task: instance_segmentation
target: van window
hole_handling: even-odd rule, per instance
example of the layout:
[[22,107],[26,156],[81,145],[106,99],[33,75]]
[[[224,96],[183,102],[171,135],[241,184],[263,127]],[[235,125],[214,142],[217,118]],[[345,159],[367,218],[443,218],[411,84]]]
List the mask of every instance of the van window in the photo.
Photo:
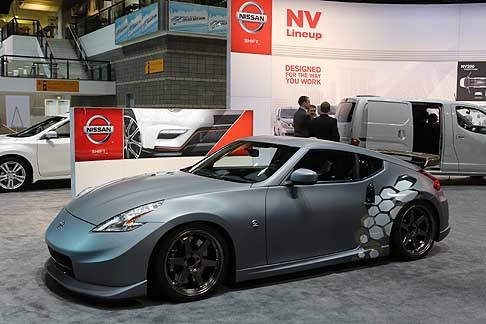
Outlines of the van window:
[[486,115],[484,112],[477,109],[466,107],[457,107],[456,110],[457,121],[460,127],[468,131],[481,134],[486,134]]
[[318,174],[318,181],[347,181],[356,180],[357,176],[356,159],[356,154],[341,151],[323,150],[311,150],[296,164],[295,169],[304,168],[312,170]]
[[352,122],[353,115],[356,103],[354,102],[341,102],[338,106],[336,110],[336,118],[338,122],[346,123]]

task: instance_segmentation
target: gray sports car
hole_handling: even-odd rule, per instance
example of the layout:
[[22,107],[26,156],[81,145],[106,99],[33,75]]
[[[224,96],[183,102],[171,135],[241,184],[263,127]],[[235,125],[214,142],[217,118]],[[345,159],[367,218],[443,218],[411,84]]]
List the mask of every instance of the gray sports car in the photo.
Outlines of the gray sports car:
[[130,298],[147,294],[163,296],[173,301],[191,301],[209,296],[226,280],[241,281],[305,270],[354,260],[374,258],[393,254],[402,259],[411,260],[423,257],[430,251],[435,241],[440,241],[449,234],[448,204],[437,180],[419,167],[394,157],[345,144],[309,139],[277,137],[250,137],[230,144],[191,167],[179,171],[139,176],[118,181],[85,190],[66,206],[47,229],[46,240],[51,256],[46,264],[47,272],[60,284],[70,290],[86,295],[102,298]]

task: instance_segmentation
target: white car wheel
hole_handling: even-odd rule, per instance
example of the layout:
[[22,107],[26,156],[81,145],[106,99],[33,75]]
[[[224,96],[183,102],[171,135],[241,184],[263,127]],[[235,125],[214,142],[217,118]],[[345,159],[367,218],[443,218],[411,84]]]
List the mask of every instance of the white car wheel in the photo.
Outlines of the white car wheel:
[[5,159],[0,161],[0,189],[3,191],[17,191],[22,189],[28,182],[29,178],[29,174],[27,169],[21,161],[17,159],[12,158],[10,159]]

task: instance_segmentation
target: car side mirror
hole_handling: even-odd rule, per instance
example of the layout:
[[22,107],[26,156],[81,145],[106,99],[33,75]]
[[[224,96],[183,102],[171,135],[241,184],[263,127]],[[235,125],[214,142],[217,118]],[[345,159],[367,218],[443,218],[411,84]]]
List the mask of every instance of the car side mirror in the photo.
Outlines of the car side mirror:
[[58,135],[56,131],[50,131],[45,134],[44,138],[49,140],[52,139],[58,138]]
[[301,168],[296,170],[292,173],[290,177],[290,181],[292,184],[299,185],[311,185],[316,184],[318,180],[318,176],[317,173],[311,170],[303,168]]

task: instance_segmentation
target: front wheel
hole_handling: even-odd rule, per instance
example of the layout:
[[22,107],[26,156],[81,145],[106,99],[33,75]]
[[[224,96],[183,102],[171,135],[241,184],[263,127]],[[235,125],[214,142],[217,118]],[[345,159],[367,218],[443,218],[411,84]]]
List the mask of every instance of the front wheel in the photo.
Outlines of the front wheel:
[[163,297],[176,302],[188,302],[205,298],[211,295],[224,280],[228,266],[228,249],[223,236],[220,232],[204,224],[198,224],[181,228],[169,234],[158,246],[154,255],[152,283],[152,295]]
[[29,168],[23,160],[13,157],[0,160],[0,191],[7,192],[11,192],[20,191],[24,189],[28,185],[30,181],[32,176]]
[[391,233],[391,246],[393,254],[403,260],[414,260],[422,258],[429,253],[433,246],[437,231],[437,225],[434,213],[428,205],[421,203],[413,203],[404,207],[397,217]]

